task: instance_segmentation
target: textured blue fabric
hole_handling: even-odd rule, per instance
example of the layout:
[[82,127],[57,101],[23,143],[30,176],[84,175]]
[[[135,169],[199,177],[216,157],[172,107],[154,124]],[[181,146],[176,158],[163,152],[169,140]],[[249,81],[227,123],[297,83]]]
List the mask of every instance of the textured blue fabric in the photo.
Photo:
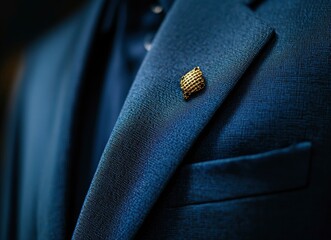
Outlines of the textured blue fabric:
[[310,170],[311,148],[311,143],[305,142],[282,149],[256,154],[224,159],[205,161],[188,165],[182,168],[174,177],[175,181],[169,185],[169,196],[166,203],[168,206],[175,207],[193,204],[197,204],[235,199],[273,193],[283,191],[302,188],[307,186]]
[[[331,39],[331,2],[326,0],[271,0],[259,1],[175,0],[154,39],[152,49],[144,58],[111,134],[86,197],[72,239],[310,239],[331,240],[331,178],[330,172],[331,166],[331,71],[330,67]],[[6,173],[4,210],[2,218],[1,234],[2,239],[62,239],[68,237],[66,215],[68,196],[68,158],[70,123],[74,117],[74,104],[86,59],[101,3],[97,1],[55,31],[33,47],[29,56],[11,132],[16,132],[10,144],[19,148],[14,148]],[[187,101],[183,99],[179,84],[180,77],[196,66],[200,66],[206,80],[206,88]],[[111,83],[106,80],[100,102],[99,134],[102,143],[114,124],[106,117],[111,98],[109,91]],[[109,74],[116,70],[122,77],[124,64],[113,70],[111,60],[107,69]],[[96,140],[95,160],[100,153],[100,146]],[[81,169],[78,158],[72,170]],[[50,51],[55,58],[49,59]]]
[[[217,159],[221,160],[236,157],[255,154],[285,147],[308,140],[312,142],[311,165],[307,185],[302,188],[263,195],[234,198],[227,201],[215,201],[176,207],[169,207],[170,194],[179,176],[175,174],[140,228],[137,238],[154,239],[156,235],[161,239],[330,239],[331,233],[330,186],[330,142],[331,132],[330,125],[331,101],[330,43],[325,39],[330,39],[330,1],[259,1],[248,6],[254,11],[254,15],[263,20],[275,29],[274,38],[263,49],[213,116],[183,159],[183,164],[178,170],[188,165]],[[186,201],[183,195],[179,202]],[[190,185],[185,191],[195,187]],[[199,192],[203,193],[203,184]],[[209,185],[205,190],[209,193]],[[196,183],[200,179],[195,178]]]
[[[212,1],[202,3],[194,2],[176,1],[173,6],[171,11],[165,20],[154,41],[154,46],[144,60],[131,89],[115,126],[88,193],[73,237],[79,239],[85,237],[116,238],[129,238],[133,236],[167,182],[178,166],[192,143],[237,82],[257,54],[272,35],[272,29],[254,16],[246,7],[240,4],[224,3]],[[182,74],[199,65],[207,80],[207,87],[204,93],[188,102],[183,99],[178,80]],[[188,8],[190,14],[183,14]]]

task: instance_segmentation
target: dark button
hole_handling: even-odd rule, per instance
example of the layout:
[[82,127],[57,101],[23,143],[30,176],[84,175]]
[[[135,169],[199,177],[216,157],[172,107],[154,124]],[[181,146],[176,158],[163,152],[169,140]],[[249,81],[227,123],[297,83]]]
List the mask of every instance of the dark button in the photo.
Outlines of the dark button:
[[159,5],[153,4],[155,5],[151,5],[151,7],[150,7],[152,12],[155,14],[159,14],[162,13],[163,9],[164,8],[160,5]]

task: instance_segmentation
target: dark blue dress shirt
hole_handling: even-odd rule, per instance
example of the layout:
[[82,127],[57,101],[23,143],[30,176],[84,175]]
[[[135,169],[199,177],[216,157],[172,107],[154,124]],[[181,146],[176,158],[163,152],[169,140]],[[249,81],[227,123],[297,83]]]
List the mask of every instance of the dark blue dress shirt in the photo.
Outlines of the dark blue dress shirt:
[[71,144],[71,160],[72,170],[70,176],[71,189],[69,193],[73,202],[68,214],[70,220],[69,235],[73,229],[87,191],[102,154],[134,78],[146,54],[152,47],[153,38],[170,6],[170,1],[159,2],[155,1],[115,1],[105,1],[92,43],[79,92],[79,96],[74,116]]

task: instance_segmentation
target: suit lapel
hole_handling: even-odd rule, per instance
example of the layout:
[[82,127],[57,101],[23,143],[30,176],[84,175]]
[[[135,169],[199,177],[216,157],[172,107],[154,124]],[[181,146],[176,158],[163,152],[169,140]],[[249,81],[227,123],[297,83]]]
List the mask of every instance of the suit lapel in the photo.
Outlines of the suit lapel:
[[[129,238],[134,235],[170,178],[197,137],[233,88],[258,53],[271,36],[273,30],[256,17],[247,7],[239,3],[209,0],[205,1],[191,0],[193,1],[177,0],[164,21],[154,41],[152,49],[146,57],[137,75],[105,150],[87,196],[74,233],[74,238],[78,239],[98,236],[102,238]],[[201,66],[207,85],[204,90],[187,101],[183,99],[179,83],[180,77],[196,66]]]

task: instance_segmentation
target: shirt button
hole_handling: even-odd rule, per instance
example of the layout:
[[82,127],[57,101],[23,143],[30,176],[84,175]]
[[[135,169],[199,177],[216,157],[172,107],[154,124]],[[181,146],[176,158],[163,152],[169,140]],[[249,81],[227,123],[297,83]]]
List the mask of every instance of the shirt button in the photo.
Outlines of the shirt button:
[[155,14],[160,14],[163,10],[162,6],[158,5],[152,5],[151,7],[151,11]]
[[153,34],[148,34],[145,36],[144,43],[144,47],[146,51],[150,51],[152,47],[152,43],[154,36]]

